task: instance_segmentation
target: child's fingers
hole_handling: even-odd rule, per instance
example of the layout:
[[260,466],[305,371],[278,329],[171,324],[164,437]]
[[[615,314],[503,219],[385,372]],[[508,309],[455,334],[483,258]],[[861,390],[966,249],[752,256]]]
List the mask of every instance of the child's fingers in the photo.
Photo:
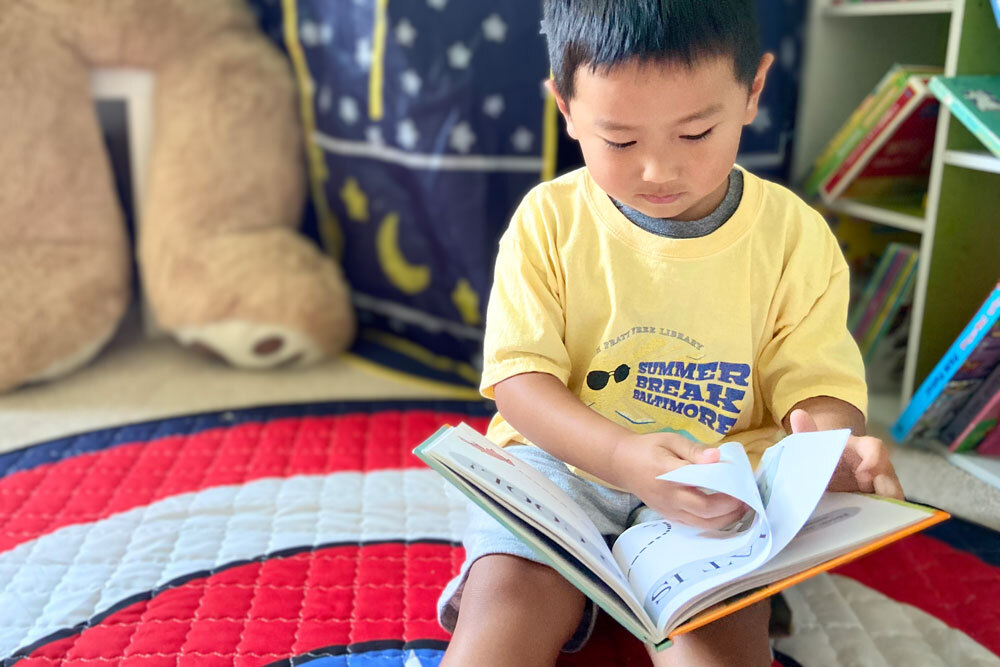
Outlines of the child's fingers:
[[667,518],[686,524],[707,529],[716,530],[720,530],[732,524],[743,516],[743,511],[737,511],[713,518],[704,518],[683,510],[675,510]]
[[878,475],[874,480],[873,484],[875,493],[882,496],[903,500],[904,496],[901,485],[894,471],[889,471],[891,472]]
[[668,439],[665,445],[665,449],[682,463],[713,463],[719,460],[719,450],[716,448],[706,448],[700,444],[679,436]]
[[735,512],[741,514],[746,510],[745,504],[739,500],[731,496],[719,493],[708,495],[692,487],[678,485],[673,494],[671,505],[678,509],[704,519],[714,519],[726,516]]

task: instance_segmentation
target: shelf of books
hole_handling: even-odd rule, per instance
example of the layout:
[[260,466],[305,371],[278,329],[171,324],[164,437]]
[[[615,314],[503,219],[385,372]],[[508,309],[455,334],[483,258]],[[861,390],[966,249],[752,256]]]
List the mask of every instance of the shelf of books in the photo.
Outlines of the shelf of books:
[[[1000,298],[992,294],[1000,276],[1000,118],[1000,0],[820,0],[811,11],[793,168],[794,179],[827,217],[843,248],[852,274],[851,330],[864,354],[870,389],[869,420],[883,433],[888,422],[893,440],[941,451],[953,464],[1000,488],[1000,330]],[[979,310],[988,294],[993,305],[989,313]]]
[[937,14],[953,12],[955,4],[954,0],[903,0],[899,1],[879,0],[835,0],[826,7],[827,14],[838,16],[868,16],[891,15]]
[[892,436],[900,442],[920,444],[941,452],[955,465],[1000,488],[1000,368],[1000,282],[995,287],[926,378],[891,429]]

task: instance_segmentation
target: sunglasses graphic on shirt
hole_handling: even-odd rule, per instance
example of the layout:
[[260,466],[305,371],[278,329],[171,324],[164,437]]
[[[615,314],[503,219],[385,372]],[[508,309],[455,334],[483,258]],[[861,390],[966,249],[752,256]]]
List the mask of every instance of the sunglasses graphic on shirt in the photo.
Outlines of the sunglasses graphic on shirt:
[[586,377],[587,386],[591,389],[596,391],[605,388],[608,384],[611,377],[614,377],[616,383],[620,383],[627,379],[630,373],[630,367],[626,364],[621,364],[612,372],[597,370],[589,372]]

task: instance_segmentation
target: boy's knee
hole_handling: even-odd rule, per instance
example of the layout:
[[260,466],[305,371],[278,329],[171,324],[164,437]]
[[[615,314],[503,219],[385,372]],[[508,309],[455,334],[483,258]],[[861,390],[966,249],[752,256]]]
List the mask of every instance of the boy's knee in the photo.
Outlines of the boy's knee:
[[500,554],[481,557],[471,567],[462,595],[462,612],[471,607],[488,606],[493,614],[500,606],[521,611],[526,615],[540,615],[562,617],[574,630],[582,614],[585,600],[582,594],[558,573],[550,567],[518,557]]

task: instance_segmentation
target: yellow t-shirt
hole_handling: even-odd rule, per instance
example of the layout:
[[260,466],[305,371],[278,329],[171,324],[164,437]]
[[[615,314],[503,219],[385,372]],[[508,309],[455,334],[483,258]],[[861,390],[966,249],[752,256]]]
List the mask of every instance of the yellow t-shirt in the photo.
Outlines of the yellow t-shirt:
[[[541,372],[553,375],[600,414],[636,432],[676,431],[708,445],[733,440],[744,443],[752,462],[782,435],[781,421],[795,404],[810,397],[831,396],[867,411],[867,394],[861,355],[846,326],[849,268],[824,218],[786,189],[745,172],[743,196],[733,216],[707,237],[674,240],[647,232],[626,219],[584,168],[534,188],[521,203],[501,241],[487,314],[481,393],[492,399],[494,384],[523,372]],[[488,436],[497,444],[529,443],[497,413],[489,428]]]

